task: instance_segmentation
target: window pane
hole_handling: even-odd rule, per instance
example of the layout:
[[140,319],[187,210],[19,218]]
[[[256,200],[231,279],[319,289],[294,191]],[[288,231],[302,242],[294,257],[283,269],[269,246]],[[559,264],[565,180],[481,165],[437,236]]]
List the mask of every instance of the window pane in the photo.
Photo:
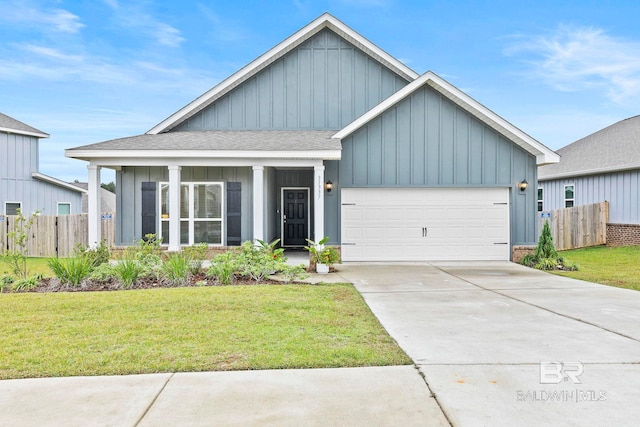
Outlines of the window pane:
[[194,187],[194,218],[210,218],[221,219],[222,209],[222,186],[218,184],[196,184]]
[[58,206],[58,215],[69,215],[70,213],[70,203],[59,203]]
[[537,208],[538,212],[542,212],[543,210],[543,202],[539,201],[541,202],[538,202],[538,204]]
[[167,184],[161,184],[160,188],[161,194],[161,217],[164,218],[168,218],[169,216],[169,185]]
[[565,189],[565,199],[574,199],[574,186],[572,185],[570,186],[566,186]]
[[180,218],[185,219],[189,218],[189,184],[181,184],[181,191],[180,214]]
[[169,242],[169,222],[167,221],[162,221],[161,224],[162,244],[168,244]]
[[21,207],[21,203],[6,203],[6,205],[5,209],[6,215],[18,215],[18,211]]
[[543,199],[543,189],[541,188],[540,187],[537,191],[537,197],[538,201],[542,201]]
[[574,205],[574,201],[572,200],[569,200],[565,201],[565,207],[568,208],[573,207]]
[[196,221],[194,224],[194,243],[222,244],[221,222],[217,221]]
[[181,221],[180,224],[180,243],[183,244],[189,244],[189,221]]

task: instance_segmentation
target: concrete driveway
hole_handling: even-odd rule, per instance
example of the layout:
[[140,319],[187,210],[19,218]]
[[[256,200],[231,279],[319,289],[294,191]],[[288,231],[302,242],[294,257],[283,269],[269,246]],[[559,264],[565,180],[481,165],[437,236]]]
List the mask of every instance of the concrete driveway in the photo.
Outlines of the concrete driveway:
[[506,262],[452,263],[425,264],[347,264],[339,267],[339,275],[354,283],[383,325],[415,362],[448,419],[454,426],[521,425],[608,425],[639,425],[640,418],[640,292],[620,289],[559,277]]

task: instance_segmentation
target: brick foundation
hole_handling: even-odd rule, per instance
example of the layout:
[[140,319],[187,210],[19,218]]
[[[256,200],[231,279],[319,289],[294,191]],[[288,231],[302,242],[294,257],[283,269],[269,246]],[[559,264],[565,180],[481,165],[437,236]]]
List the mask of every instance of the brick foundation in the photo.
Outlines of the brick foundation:
[[640,224],[613,224],[607,223],[607,246],[631,246],[640,245]]
[[517,263],[521,262],[520,261],[526,254],[533,253],[536,247],[537,246],[521,245],[519,246],[513,246],[512,251],[512,262]]

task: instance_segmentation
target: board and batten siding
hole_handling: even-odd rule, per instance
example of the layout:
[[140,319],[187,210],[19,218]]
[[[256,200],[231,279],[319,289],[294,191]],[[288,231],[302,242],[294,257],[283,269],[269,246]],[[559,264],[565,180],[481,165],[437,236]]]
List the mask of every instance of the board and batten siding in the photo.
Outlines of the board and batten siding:
[[325,178],[334,182],[334,192],[325,199],[326,216],[329,220],[325,226],[334,243],[339,243],[340,188],[357,187],[510,187],[511,245],[534,244],[536,240],[535,216],[536,191],[532,184],[524,193],[517,190],[517,183],[525,179],[530,183],[537,182],[536,158],[520,148],[431,88],[426,87],[417,91],[342,141],[342,158],[340,162],[326,161]]
[[38,171],[39,159],[38,147],[39,141],[37,137],[0,132],[0,214],[4,214],[5,202],[21,202],[24,214],[29,215],[37,210],[41,210],[44,215],[57,215],[57,203],[71,203],[71,213],[82,213],[81,193],[31,178],[31,174]]
[[574,206],[593,204],[605,201],[609,201],[609,222],[621,224],[640,224],[640,198],[638,189],[640,188],[640,169],[621,172],[586,176],[545,181],[540,181],[539,185],[543,190],[543,210],[547,211],[564,208],[564,185],[574,185]]
[[306,42],[276,61],[205,109],[175,128],[174,131],[197,130],[276,130],[293,129],[336,130],[342,128],[406,85],[407,81],[330,30],[324,29]]
[[[118,215],[116,219],[116,245],[130,245],[142,238],[142,182],[169,182],[168,167],[153,167],[123,167],[122,170],[116,172],[116,203]],[[181,182],[208,181],[241,182],[241,195],[242,215],[241,219],[242,241],[252,240],[252,198],[253,176],[252,167],[182,167],[181,172]],[[159,200],[155,209],[159,209]],[[160,213],[156,212],[156,220]],[[159,198],[159,188],[156,196]]]

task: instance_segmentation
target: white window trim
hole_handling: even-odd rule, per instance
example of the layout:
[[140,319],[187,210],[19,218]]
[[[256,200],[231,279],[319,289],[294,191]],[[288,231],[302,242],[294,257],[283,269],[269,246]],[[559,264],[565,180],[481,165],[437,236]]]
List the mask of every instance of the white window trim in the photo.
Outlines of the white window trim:
[[[564,202],[563,207],[567,209],[567,201],[571,201],[572,203],[572,207],[575,207],[575,184],[571,183],[573,184],[568,184],[564,185],[563,190],[563,198]],[[570,199],[566,197],[566,193],[567,187],[573,187],[573,198]]]
[[[20,209],[22,210],[22,202],[18,201],[5,201],[4,207],[4,211],[5,215],[8,215],[7,210],[7,205],[10,204],[18,204]],[[24,212],[23,213],[24,215]]]
[[[180,222],[185,221],[189,221],[189,242],[179,244],[183,247],[192,246],[199,242],[194,242],[194,236],[191,231],[193,222],[215,221],[221,223],[221,243],[217,244],[209,244],[210,247],[222,246],[226,246],[226,197],[224,181],[181,181],[180,185],[189,185],[189,196],[190,200],[189,207],[188,218],[180,218]],[[221,216],[219,219],[215,218],[194,218],[194,208],[193,203],[191,203],[194,185],[211,185],[218,184],[221,186]],[[163,185],[169,185],[169,181],[162,181],[158,183],[158,205],[157,209],[158,215],[157,233],[159,241],[163,241],[162,226],[163,222],[168,222],[169,218],[162,218],[162,189]],[[168,243],[164,243],[163,246],[168,246]]]
[[[537,212],[543,212],[544,210],[544,196],[545,190],[544,192],[544,187],[538,187],[536,194],[536,206]],[[539,196],[539,192],[542,191],[542,197],[540,200]]]
[[68,205],[69,207],[69,216],[72,212],[72,206],[71,202],[57,202],[56,209],[56,215],[60,215],[59,210],[60,205]]

